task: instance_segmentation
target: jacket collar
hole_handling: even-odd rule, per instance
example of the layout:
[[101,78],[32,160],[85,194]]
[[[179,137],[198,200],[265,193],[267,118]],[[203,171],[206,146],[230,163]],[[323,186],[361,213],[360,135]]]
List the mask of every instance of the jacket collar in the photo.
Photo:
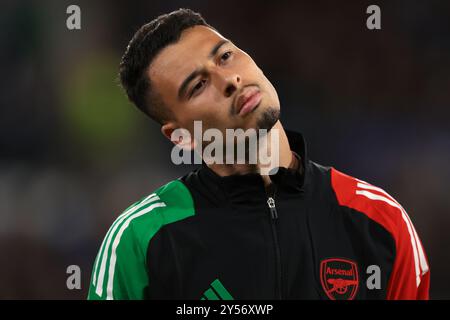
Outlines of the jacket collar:
[[[244,206],[251,210],[256,201],[261,204],[261,199],[266,199],[267,195],[261,175],[254,173],[240,175],[236,174],[222,177],[218,175],[204,163],[202,167],[195,173],[195,177],[191,177],[193,187],[203,189],[199,191],[215,205],[227,202],[234,207],[240,207]],[[280,167],[275,175],[270,176],[277,190],[277,197],[281,194],[295,194],[302,193],[304,189],[305,178],[308,173],[306,143],[302,134],[293,131],[285,130],[291,149],[299,155],[301,166],[296,170]]]

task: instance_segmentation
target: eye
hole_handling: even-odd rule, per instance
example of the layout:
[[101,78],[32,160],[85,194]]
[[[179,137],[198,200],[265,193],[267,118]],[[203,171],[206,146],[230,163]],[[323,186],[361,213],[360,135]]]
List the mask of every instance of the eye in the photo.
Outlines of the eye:
[[221,57],[221,62],[223,62],[227,60],[231,57],[232,53],[231,51],[228,51],[224,53]]
[[192,97],[198,90],[202,89],[202,88],[206,82],[206,79],[203,79],[199,81],[194,87],[191,92],[190,97]]

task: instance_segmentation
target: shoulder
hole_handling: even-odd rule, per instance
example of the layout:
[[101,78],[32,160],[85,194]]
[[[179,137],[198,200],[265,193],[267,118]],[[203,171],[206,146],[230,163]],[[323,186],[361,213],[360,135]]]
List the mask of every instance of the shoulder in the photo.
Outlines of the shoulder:
[[423,248],[420,240],[412,222],[406,211],[398,201],[384,190],[367,182],[348,175],[332,168],[330,173],[331,177],[331,184],[339,205],[351,208],[365,215],[372,220],[384,227],[393,237],[396,245],[397,253],[402,252],[411,252],[414,256],[415,263],[418,270],[419,260],[423,270],[428,270]]
[[153,237],[164,225],[181,220],[194,215],[192,200],[189,192],[180,180],[170,182],[134,203],[115,219],[103,240],[94,265],[91,287],[89,293],[89,298],[93,299],[104,298],[109,299],[121,297],[126,297],[141,298],[148,279],[145,267],[145,259],[149,242]]
[[[398,201],[384,190],[369,183],[343,173],[331,167],[331,185],[338,201],[339,205],[351,208],[365,215],[385,228],[394,238],[396,249],[396,259],[391,280],[389,294],[390,297],[401,297],[398,287],[406,288],[410,287],[415,290],[407,290],[401,294],[414,293],[414,295],[406,295],[405,297],[415,297],[415,293],[421,282],[424,276],[429,270],[428,262],[420,239],[411,220],[406,211]],[[427,279],[424,283],[424,288],[428,286]],[[412,279],[409,282],[405,280],[408,276]]]
[[367,182],[341,172],[332,167],[330,173],[331,185],[339,205],[348,207],[364,214],[376,222],[380,224],[396,238],[396,235],[403,227],[410,228],[411,223],[408,216],[402,206],[389,194],[384,190]]
[[110,229],[119,228],[114,232],[123,240],[128,241],[138,242],[143,250],[147,246],[150,239],[157,233],[159,229],[165,225],[179,221],[192,216],[195,214],[193,201],[189,191],[183,183],[177,179],[164,185],[157,189],[152,193],[142,198],[130,206],[121,214],[116,219]]
[[321,165],[311,161],[309,165],[310,178],[311,182],[309,187],[313,193],[322,195],[322,199],[335,203],[339,206],[351,209],[364,215],[371,220],[380,225],[395,238],[398,231],[403,225],[402,221],[409,220],[401,205],[390,195],[384,190],[367,182],[351,176],[335,169],[334,167]]

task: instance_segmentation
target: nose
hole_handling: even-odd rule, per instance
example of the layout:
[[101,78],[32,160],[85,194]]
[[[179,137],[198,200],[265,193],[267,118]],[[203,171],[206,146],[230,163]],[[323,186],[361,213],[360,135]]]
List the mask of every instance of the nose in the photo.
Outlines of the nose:
[[222,81],[221,90],[226,98],[231,97],[234,93],[236,91],[241,87],[241,81],[242,81],[241,77],[238,73],[234,72],[220,72],[222,73],[218,76],[220,77]]
[[236,75],[231,76],[229,80],[227,80],[227,83],[224,91],[224,95],[227,97],[229,97],[239,88],[241,80],[240,76],[235,74]]

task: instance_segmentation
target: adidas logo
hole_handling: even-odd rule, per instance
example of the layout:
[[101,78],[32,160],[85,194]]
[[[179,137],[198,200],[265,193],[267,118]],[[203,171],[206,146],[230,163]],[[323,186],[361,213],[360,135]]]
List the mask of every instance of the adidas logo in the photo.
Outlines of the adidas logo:
[[220,281],[219,279],[215,279],[210,285],[208,289],[204,292],[200,300],[234,300],[234,299],[228,291],[223,285]]

